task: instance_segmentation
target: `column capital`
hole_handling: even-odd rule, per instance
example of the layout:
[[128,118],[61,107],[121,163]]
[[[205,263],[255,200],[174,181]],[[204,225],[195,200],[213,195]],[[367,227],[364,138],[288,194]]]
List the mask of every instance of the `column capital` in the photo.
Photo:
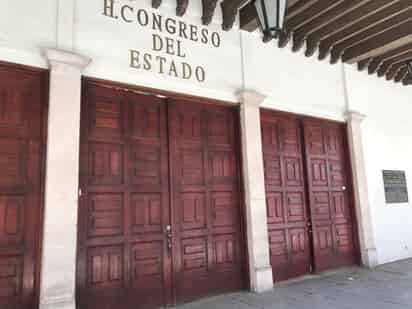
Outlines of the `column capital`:
[[266,98],[267,97],[253,90],[249,90],[245,89],[246,90],[242,90],[237,94],[241,103],[244,105],[249,105],[253,106],[260,107],[260,106]]
[[367,116],[357,111],[353,111],[349,110],[346,114],[346,120],[348,121],[361,123],[366,117]]
[[46,48],[44,51],[44,55],[47,60],[49,64],[50,68],[55,69],[69,69],[67,68],[75,69],[79,71],[83,71],[91,62],[91,58],[74,53],[58,49]]

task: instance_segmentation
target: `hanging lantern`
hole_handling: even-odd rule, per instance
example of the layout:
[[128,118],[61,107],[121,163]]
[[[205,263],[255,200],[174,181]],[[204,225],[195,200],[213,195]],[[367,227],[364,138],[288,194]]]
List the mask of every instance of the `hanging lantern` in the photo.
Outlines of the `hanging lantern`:
[[286,15],[288,0],[254,0],[254,5],[256,9],[257,14],[260,27],[263,34],[263,41],[266,42],[274,38],[277,38],[282,31],[283,31],[284,23]]

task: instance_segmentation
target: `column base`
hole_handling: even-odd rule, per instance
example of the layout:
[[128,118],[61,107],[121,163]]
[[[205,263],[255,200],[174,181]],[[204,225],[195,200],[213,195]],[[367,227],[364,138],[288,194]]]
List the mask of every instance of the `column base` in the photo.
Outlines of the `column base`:
[[252,292],[259,293],[261,293],[272,290],[274,286],[273,281],[273,276],[272,269],[269,265],[269,267],[260,268],[256,268],[254,269],[255,281],[254,287],[252,287]]
[[54,299],[50,301],[46,301],[42,303],[40,303],[39,309],[76,309],[76,307],[75,300],[72,298],[60,298],[58,299]]
[[373,268],[379,265],[377,252],[376,248],[370,248],[362,251],[362,265],[368,268]]

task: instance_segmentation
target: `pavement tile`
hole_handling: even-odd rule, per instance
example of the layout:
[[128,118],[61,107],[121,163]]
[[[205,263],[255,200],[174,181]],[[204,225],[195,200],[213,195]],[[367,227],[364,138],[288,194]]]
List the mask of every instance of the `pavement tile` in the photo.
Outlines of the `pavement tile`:
[[260,294],[241,292],[203,299],[189,304],[179,305],[175,309],[412,309],[412,260],[406,260],[381,266],[373,270],[357,267],[347,268],[317,276],[313,276],[309,279],[278,284],[272,291]]

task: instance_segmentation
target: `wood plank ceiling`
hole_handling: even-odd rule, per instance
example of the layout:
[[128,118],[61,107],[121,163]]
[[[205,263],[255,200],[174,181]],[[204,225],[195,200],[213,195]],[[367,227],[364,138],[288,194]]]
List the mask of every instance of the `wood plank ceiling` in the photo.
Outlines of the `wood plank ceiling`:
[[[295,52],[303,49],[307,57],[317,55],[320,60],[328,59],[333,64],[341,60],[346,63],[357,63],[358,69],[406,85],[412,84],[412,76],[408,75],[407,64],[412,58],[412,0],[289,0],[285,27],[286,31],[281,36],[277,43],[280,48],[290,45]],[[222,0],[220,4],[223,16],[222,28],[227,31],[232,28],[240,8],[240,28],[247,31],[255,31],[258,27],[255,9],[250,0]],[[203,8],[202,24],[206,25],[210,24],[217,6],[218,0],[202,0]],[[184,15],[188,6],[189,0],[176,0],[176,14],[180,16]],[[153,7],[160,7],[162,0],[152,0]]]
[[[357,63],[358,69],[398,83],[402,82],[405,85],[412,84],[412,77],[408,73],[407,64],[412,58],[412,0],[289,0],[289,4],[286,22],[286,31],[278,41],[278,47],[284,47],[290,44],[294,52],[303,49],[307,58],[317,53],[318,59],[323,60],[329,57],[329,61],[333,64],[341,60],[347,63]],[[256,19],[256,13],[253,5],[249,3],[240,10],[240,16],[241,28],[248,31],[254,31],[258,26]]]

